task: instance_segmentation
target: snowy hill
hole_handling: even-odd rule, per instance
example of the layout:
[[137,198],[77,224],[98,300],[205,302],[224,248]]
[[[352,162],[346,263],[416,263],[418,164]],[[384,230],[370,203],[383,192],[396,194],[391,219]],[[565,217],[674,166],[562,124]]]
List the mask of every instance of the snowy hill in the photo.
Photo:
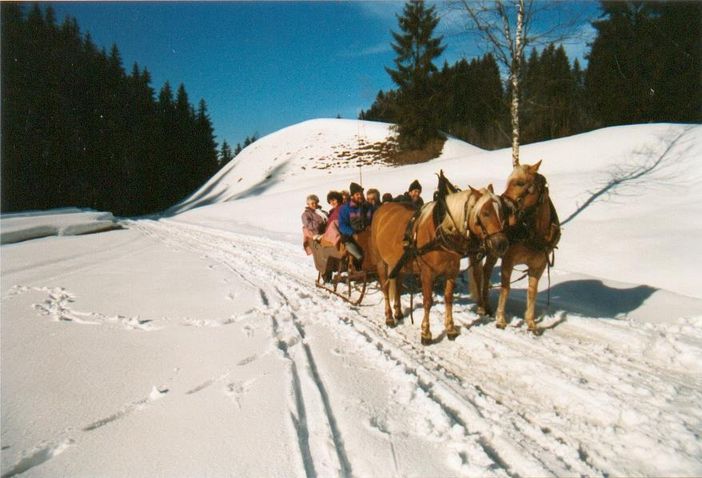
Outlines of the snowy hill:
[[[684,251],[693,254],[702,237],[702,177],[702,126],[655,124],[606,128],[577,136],[521,147],[522,163],[543,162],[540,171],[546,176],[564,228],[564,237],[557,255],[560,268],[593,276],[637,284],[645,284],[700,298],[702,293],[693,278],[701,278],[696,265]],[[369,141],[378,141],[388,134],[385,124],[342,120],[315,120],[290,127],[260,140],[246,150],[192,197],[185,200],[177,210],[208,203],[213,206],[180,214],[176,219],[220,228],[245,227],[267,230],[296,243],[306,196],[314,192],[322,199],[330,189],[347,189],[350,181],[360,182],[359,170],[353,166],[303,170],[306,164],[317,164],[318,158],[328,158],[332,151],[353,143],[362,128]],[[511,169],[511,150],[487,152],[456,140],[450,140],[441,157],[423,164],[398,167],[376,166],[362,170],[364,187],[377,187],[381,192],[402,193],[413,179],[419,179],[424,188],[423,198],[430,199],[436,184],[436,174],[441,168],[457,185],[480,187],[492,183],[498,193],[502,191]]]
[[[357,175],[359,166],[367,172],[376,171],[383,168],[382,154],[391,135],[389,124],[354,120],[331,120],[319,119],[308,121],[288,127],[260,139],[245,149],[193,195],[171,209],[170,213],[176,213],[204,205],[261,195],[265,192],[280,190],[300,182],[308,183],[321,182],[344,171],[354,171]],[[441,157],[468,156],[483,150],[454,139],[448,139]]]
[[[491,319],[478,316],[463,274],[456,291],[454,315],[462,334],[452,343],[441,336],[428,348],[419,344],[419,325],[406,320],[394,329],[385,328],[380,293],[372,288],[361,306],[353,307],[313,286],[316,271],[300,245],[300,217],[307,194],[347,188],[351,180],[398,195],[418,178],[429,200],[440,168],[459,186],[493,184],[500,193],[511,168],[510,150],[488,152],[451,139],[441,157],[423,164],[391,168],[370,159],[387,135],[387,125],[344,120],[315,120],[295,125],[258,140],[198,191],[162,218],[122,221],[124,229],[91,235],[49,237],[1,246],[1,476],[67,476],[289,476],[293,477],[420,476],[702,476],[702,301],[699,246],[702,233],[702,126],[658,124],[617,127],[522,147],[522,163],[540,161],[565,230],[549,280],[542,278],[537,310],[545,334],[534,338],[523,325],[526,281],[514,283],[507,309],[509,328],[498,331]],[[62,232],[61,216],[32,213],[14,225]],[[436,295],[431,327],[440,332],[445,303]],[[79,231],[103,218],[83,212]],[[405,315],[410,311],[409,296],[402,296]],[[415,296],[415,316],[421,306]]]

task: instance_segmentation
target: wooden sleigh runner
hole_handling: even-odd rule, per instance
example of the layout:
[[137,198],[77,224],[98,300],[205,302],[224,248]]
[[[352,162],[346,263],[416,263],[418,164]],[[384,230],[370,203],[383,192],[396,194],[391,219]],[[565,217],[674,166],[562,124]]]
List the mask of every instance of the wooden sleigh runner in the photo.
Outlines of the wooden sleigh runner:
[[360,269],[356,266],[355,262],[342,243],[337,246],[328,243],[312,241],[310,245],[318,275],[314,285],[336,295],[352,305],[360,305],[365,295],[368,283],[375,279],[375,267],[369,259],[369,249],[370,231],[364,231],[355,236],[357,242],[365,252]]

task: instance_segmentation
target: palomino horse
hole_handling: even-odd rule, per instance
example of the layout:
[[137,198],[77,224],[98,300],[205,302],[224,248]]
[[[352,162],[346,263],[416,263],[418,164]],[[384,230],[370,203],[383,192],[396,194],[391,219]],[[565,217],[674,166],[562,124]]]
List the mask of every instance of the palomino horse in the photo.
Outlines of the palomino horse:
[[[506,232],[510,242],[509,248],[502,258],[501,273],[501,287],[496,316],[496,326],[502,329],[506,327],[505,308],[510,289],[512,271],[515,265],[524,264],[528,269],[528,285],[527,304],[525,316],[529,331],[537,335],[541,333],[535,322],[535,311],[538,283],[544,271],[549,264],[549,256],[556,247],[561,235],[558,217],[554,206],[549,196],[548,186],[545,177],[537,173],[542,161],[532,165],[517,165],[508,179],[507,187],[501,198],[506,208],[512,211]],[[489,284],[492,270],[497,260],[494,254],[488,253],[480,280],[471,281],[473,296],[477,300],[479,313],[491,314],[488,299]],[[471,263],[474,273],[479,269],[479,263]]]
[[[400,203],[386,203],[375,213],[371,227],[371,251],[385,299],[386,324],[393,328],[402,316],[397,280],[397,274],[400,269],[419,274],[422,286],[424,314],[421,327],[421,341],[425,346],[433,342],[429,321],[434,280],[443,275],[446,280],[444,292],[445,306],[445,317],[444,324],[447,337],[452,341],[459,334],[453,323],[452,308],[453,292],[460,265],[460,258],[466,255],[470,238],[477,237],[481,245],[500,256],[506,251],[508,243],[504,234],[499,199],[490,189],[476,190],[472,189],[447,195],[439,201],[430,202],[417,212],[410,206]],[[394,317],[391,308],[391,301],[394,307]]]

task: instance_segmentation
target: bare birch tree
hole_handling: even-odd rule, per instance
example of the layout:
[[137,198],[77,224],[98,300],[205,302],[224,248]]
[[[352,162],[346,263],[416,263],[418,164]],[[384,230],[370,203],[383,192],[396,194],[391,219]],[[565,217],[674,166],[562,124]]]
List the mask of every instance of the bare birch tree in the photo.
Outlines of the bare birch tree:
[[[520,75],[524,49],[528,42],[529,23],[531,19],[530,15],[525,15],[526,4],[524,0],[510,0],[512,5],[506,5],[503,0],[487,1],[461,0],[457,3],[467,15],[472,26],[487,43],[499,62],[509,71],[509,83],[511,87],[511,100],[510,105],[512,156],[513,167],[519,165],[520,130],[519,125],[519,97]],[[528,0],[528,9],[532,6],[534,0]]]
[[558,16],[553,26],[543,28],[539,33],[532,33],[533,19],[548,9],[558,8],[557,4],[535,0],[457,0],[452,2],[453,8],[465,13],[468,20],[468,29],[474,31],[487,43],[488,49],[494,53],[496,58],[508,72],[511,91],[510,111],[511,121],[512,162],[514,167],[519,164],[520,128],[519,122],[520,94],[520,80],[525,48],[529,45],[544,44],[548,42],[562,41],[573,34],[572,29],[581,22],[582,18],[580,14]]

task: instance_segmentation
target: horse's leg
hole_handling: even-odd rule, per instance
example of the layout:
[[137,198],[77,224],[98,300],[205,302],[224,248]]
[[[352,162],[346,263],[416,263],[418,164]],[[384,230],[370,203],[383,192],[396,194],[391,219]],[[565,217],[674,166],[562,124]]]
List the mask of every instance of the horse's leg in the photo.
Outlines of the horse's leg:
[[430,310],[432,305],[433,281],[432,273],[426,270],[421,272],[421,278],[423,298],[423,306],[424,314],[421,326],[421,343],[424,345],[430,345],[432,342],[432,336],[430,328]]
[[[388,279],[389,296],[389,300],[386,304],[386,324],[392,327],[396,326],[398,321],[402,318],[400,303],[400,297],[398,279]],[[391,307],[394,306],[395,313],[393,318]]]
[[390,287],[391,285],[388,279],[388,269],[387,265],[381,260],[377,265],[378,280],[381,285],[382,290],[384,298],[385,309],[385,313],[386,325],[392,327],[396,326],[392,318],[392,313],[390,303]]
[[505,311],[507,299],[509,295],[511,284],[510,285],[512,271],[514,265],[510,259],[506,256],[502,258],[501,275],[501,287],[496,316],[496,326],[501,329],[506,328]]
[[476,269],[480,268],[480,263],[475,255],[469,255],[469,270],[468,274],[469,286],[469,291],[472,299],[479,305],[481,291],[479,282],[476,279]]
[[482,296],[483,313],[486,315],[493,315],[493,311],[489,302],[489,294],[492,272],[496,263],[498,258],[492,254],[488,254],[483,268],[482,279],[483,280],[481,288]]
[[394,318],[396,322],[399,322],[403,317],[401,305],[402,283],[401,275],[398,274],[398,277],[394,281],[394,295],[391,299],[392,305],[394,309]]
[[536,300],[538,292],[538,283],[546,265],[539,264],[536,268],[529,268],[528,292],[527,299],[527,306],[525,316],[525,320],[528,326],[528,330],[536,335],[540,335],[542,331],[537,326],[535,322],[535,318]]
[[447,275],[444,292],[445,308],[445,331],[449,340],[454,340],[459,335],[458,331],[455,327],[452,313],[453,309],[453,294],[455,285],[456,275]]

